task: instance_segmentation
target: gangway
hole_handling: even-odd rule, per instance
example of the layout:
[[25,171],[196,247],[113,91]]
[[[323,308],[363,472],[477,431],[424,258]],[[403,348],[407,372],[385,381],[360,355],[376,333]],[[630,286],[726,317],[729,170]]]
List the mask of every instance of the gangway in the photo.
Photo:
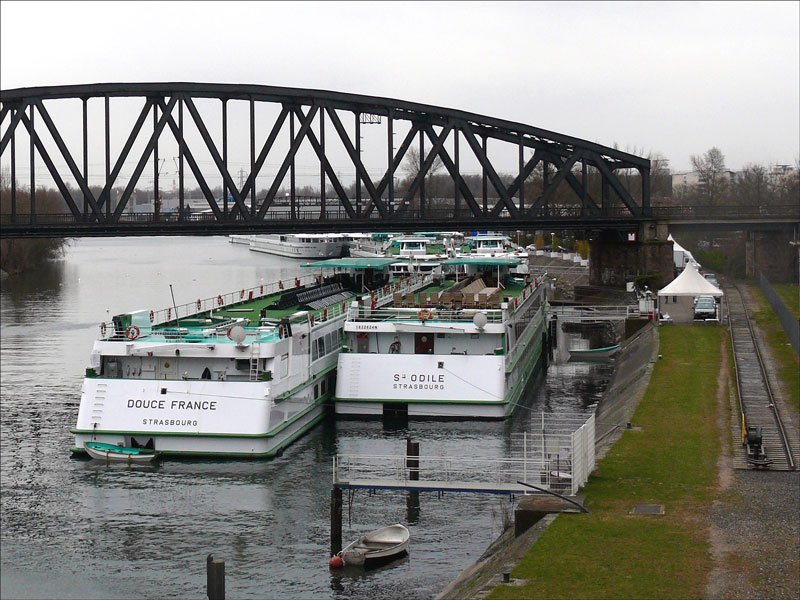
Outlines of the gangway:
[[530,431],[512,434],[511,457],[429,456],[411,453],[388,455],[337,454],[333,459],[333,487],[340,489],[389,489],[393,490],[473,492],[520,495],[536,493],[526,482],[566,495],[576,495],[579,488],[585,484],[595,465],[595,414],[542,414],[531,418]]
[[647,313],[643,314],[638,305],[604,306],[593,306],[575,305],[573,306],[551,306],[551,313],[561,321],[579,322],[616,320],[623,321],[630,318],[648,317]]
[[516,482],[521,481],[569,493],[570,479],[565,477],[566,473],[555,471],[556,461],[528,461],[522,458],[506,459],[486,459],[431,456],[389,455],[345,455],[336,455],[333,460],[333,487],[341,489],[382,489],[416,491],[459,492],[471,492],[519,495],[534,493],[533,489]]

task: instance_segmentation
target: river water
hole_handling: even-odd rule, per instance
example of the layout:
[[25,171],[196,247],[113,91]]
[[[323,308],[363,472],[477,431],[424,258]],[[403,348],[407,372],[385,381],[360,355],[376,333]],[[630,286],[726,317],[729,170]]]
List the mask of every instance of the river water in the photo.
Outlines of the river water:
[[345,507],[343,534],[344,543],[366,531],[395,522],[405,523],[413,535],[410,556],[374,571],[333,574],[328,570],[332,457],[337,453],[403,454],[407,436],[419,441],[422,455],[507,457],[509,432],[522,429],[537,411],[582,411],[599,399],[611,374],[608,366],[564,363],[561,355],[527,396],[526,401],[507,422],[412,422],[404,429],[385,430],[380,422],[328,420],[293,445],[280,457],[267,461],[163,460],[159,465],[143,467],[110,466],[70,457],[70,428],[76,421],[83,376],[99,321],[130,310],[166,308],[172,304],[171,284],[177,305],[301,273],[298,261],[253,252],[222,237],[179,237],[171,238],[104,238],[75,240],[62,259],[35,274],[3,279],[0,295],[0,485],[2,598],[205,598],[207,554],[226,561],[226,595],[231,598],[432,598],[477,558],[502,530],[503,519],[513,514],[514,503],[506,496],[459,493],[421,493],[419,507],[408,507],[406,492],[358,492]]

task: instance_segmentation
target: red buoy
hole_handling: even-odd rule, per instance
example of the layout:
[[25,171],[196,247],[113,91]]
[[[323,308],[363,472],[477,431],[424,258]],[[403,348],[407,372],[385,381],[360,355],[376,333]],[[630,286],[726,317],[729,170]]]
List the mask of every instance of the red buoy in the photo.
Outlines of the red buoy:
[[334,555],[330,560],[329,564],[330,568],[335,569],[342,568],[344,565],[343,559],[339,556],[338,555]]

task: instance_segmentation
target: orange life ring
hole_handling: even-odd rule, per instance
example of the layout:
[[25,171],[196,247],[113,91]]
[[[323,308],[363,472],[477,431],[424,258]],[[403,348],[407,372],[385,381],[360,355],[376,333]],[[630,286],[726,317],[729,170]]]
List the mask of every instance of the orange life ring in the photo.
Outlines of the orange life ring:
[[299,278],[295,278],[295,287],[299,288],[300,286],[300,282]]
[[242,299],[244,297],[245,291],[243,288],[240,292],[240,299]]
[[285,337],[285,326],[281,324],[278,328],[279,338],[282,339]]
[[106,335],[106,324],[104,321],[100,326],[101,335],[104,336]]
[[132,325],[127,327],[125,331],[125,335],[128,339],[133,340],[137,339],[140,334],[140,330],[136,325]]
[[200,299],[198,299],[196,304],[198,312],[200,309],[201,311],[202,304]]
[[424,322],[425,321],[429,320],[432,316],[432,312],[428,309],[422,309],[418,311],[418,316],[419,320]]
[[151,324],[152,323],[154,322],[154,316],[155,318],[154,312],[155,311],[151,310],[149,316]]
[[220,295],[219,294],[217,300],[218,306],[222,306],[223,302],[222,296]]
[[328,317],[328,309],[329,308],[325,307],[323,313],[323,320],[327,321]]

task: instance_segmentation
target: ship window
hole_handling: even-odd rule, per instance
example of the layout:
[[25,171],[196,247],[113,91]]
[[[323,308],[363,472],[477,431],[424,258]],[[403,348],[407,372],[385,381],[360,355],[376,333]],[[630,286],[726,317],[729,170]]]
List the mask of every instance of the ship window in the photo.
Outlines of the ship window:
[[438,338],[445,338],[445,335],[447,334],[441,333],[437,333],[436,336]]
[[315,385],[314,388],[314,399],[317,399],[319,396],[319,390],[318,385]]

